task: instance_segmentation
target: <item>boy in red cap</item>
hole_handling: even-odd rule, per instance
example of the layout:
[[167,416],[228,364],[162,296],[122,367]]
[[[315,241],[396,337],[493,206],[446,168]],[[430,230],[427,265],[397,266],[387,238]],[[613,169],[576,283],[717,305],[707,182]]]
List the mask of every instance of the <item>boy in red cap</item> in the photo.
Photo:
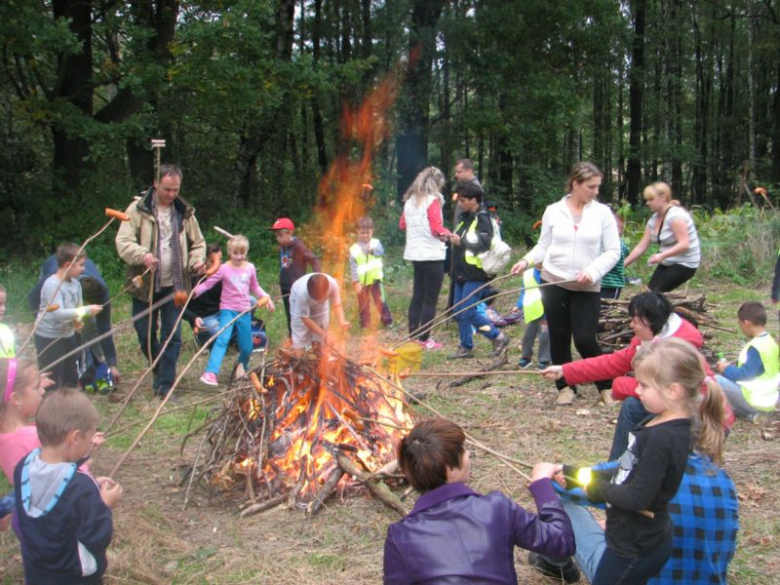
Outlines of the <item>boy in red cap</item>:
[[288,335],[291,335],[290,314],[290,292],[294,283],[306,273],[307,263],[312,267],[313,272],[321,272],[321,264],[319,260],[294,234],[295,226],[291,219],[284,217],[276,220],[270,229],[275,232],[276,239],[280,246],[280,287],[284,305],[288,328]]

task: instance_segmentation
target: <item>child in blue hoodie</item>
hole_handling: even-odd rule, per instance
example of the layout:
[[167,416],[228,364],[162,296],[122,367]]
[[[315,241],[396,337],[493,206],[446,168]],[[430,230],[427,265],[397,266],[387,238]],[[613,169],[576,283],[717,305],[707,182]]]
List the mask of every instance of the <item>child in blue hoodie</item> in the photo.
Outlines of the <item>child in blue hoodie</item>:
[[39,585],[80,584],[100,584],[107,567],[106,551],[112,538],[112,509],[122,496],[121,485],[106,477],[95,479],[77,468],[90,456],[99,418],[98,412],[85,394],[73,387],[47,393],[36,414],[36,426],[42,448],[34,450],[17,464],[14,474],[17,531],[21,544],[26,583]]

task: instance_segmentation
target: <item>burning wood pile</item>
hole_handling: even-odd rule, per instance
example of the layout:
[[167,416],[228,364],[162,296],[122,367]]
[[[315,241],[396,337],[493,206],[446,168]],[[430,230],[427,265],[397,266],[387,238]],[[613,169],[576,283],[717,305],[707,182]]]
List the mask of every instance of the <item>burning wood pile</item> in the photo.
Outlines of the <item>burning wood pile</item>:
[[[598,336],[602,349],[607,353],[628,345],[634,334],[630,326],[631,318],[628,313],[629,300],[619,300],[602,299],[602,305],[600,317],[600,331]],[[692,298],[679,294],[665,293],[666,298],[671,302],[675,312],[699,328],[710,328],[719,329],[716,320],[707,312],[713,306],[707,303],[705,295]],[[711,337],[710,332],[702,331],[705,340]]]
[[395,463],[395,447],[402,434],[413,425],[402,393],[384,380],[376,371],[335,353],[318,356],[312,353],[298,359],[281,350],[270,364],[265,364],[232,382],[222,406],[212,412],[203,427],[195,432],[202,435],[189,477],[188,498],[191,487],[203,479],[226,495],[233,495],[244,500],[242,516],[251,515],[287,502],[288,506],[302,508],[314,515],[333,493],[362,486],[401,515],[407,513],[400,500],[384,483],[401,482]]

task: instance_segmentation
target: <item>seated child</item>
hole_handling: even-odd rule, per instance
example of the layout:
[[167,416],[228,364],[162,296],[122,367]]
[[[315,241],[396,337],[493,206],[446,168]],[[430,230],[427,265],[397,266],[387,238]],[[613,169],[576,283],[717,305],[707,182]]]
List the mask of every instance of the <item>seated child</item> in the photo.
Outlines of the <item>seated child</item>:
[[[57,389],[64,385],[77,386],[79,382],[77,363],[78,355],[74,354],[50,367],[49,366],[77,348],[76,328],[85,317],[98,315],[103,310],[101,305],[83,306],[81,285],[78,280],[85,268],[86,254],[83,250],[79,253],[79,246],[73,242],[59,245],[56,254],[58,270],[46,280],[41,290],[41,303],[39,309],[39,316],[43,313],[34,335],[39,367],[42,371],[51,371],[53,382],[52,389]],[[47,310],[53,306],[57,306],[55,310]]]
[[780,360],[778,354],[778,345],[766,329],[767,316],[765,308],[760,302],[746,302],[738,309],[738,320],[741,331],[751,339],[741,351],[736,366],[730,364],[723,360],[719,361],[716,366],[720,374],[716,377],[736,415],[754,422],[760,422],[775,410],[778,399],[778,383],[780,383]]
[[78,465],[90,455],[99,420],[99,414],[87,396],[76,388],[66,388],[59,391],[47,393],[36,414],[37,431],[42,447],[34,450],[17,464],[14,472],[16,520],[18,524],[26,582],[44,585],[87,583],[100,583],[107,567],[106,551],[112,537],[112,509],[123,494],[121,486],[107,477],[95,479],[78,469]]
[[228,245],[229,262],[221,265],[218,270],[195,289],[194,296],[198,297],[219,282],[223,285],[220,301],[220,327],[222,331],[212,348],[206,370],[199,380],[208,385],[215,387],[218,383],[217,378],[234,326],[237,330],[237,339],[240,353],[239,361],[248,372],[249,366],[249,358],[253,350],[251,323],[251,311],[253,304],[250,297],[250,291],[259,299],[267,298],[266,304],[271,311],[276,310],[270,297],[258,284],[255,266],[246,260],[250,242],[242,235],[236,235],[229,240]]
[[[185,309],[183,318],[189,323],[195,333],[197,344],[201,346],[208,342],[220,330],[219,319],[219,308],[222,289],[222,282],[216,282],[210,289],[197,297],[192,299]],[[219,244],[213,243],[207,246],[207,270],[211,269],[214,263],[221,263],[222,257],[222,252]],[[200,277],[195,276],[192,285],[196,287]]]
[[388,326],[393,325],[393,318],[385,299],[383,283],[383,262],[384,250],[381,242],[373,237],[374,223],[370,217],[365,216],[357,219],[357,231],[358,241],[350,247],[350,267],[353,286],[358,298],[360,324],[362,328],[369,327],[371,322],[370,311],[370,302],[372,298],[383,325]]
[[303,276],[293,284],[290,296],[290,306],[293,348],[300,353],[315,341],[325,345],[329,344],[332,337],[328,332],[330,320],[330,311],[332,307],[340,327],[345,330],[352,325],[345,321],[343,309],[341,302],[338,284],[334,278],[324,273],[311,273]]
[[467,487],[470,475],[470,455],[465,446],[465,433],[456,423],[442,419],[434,419],[418,423],[398,445],[398,464],[407,479],[421,494],[412,512],[403,519],[389,526],[384,546],[384,584],[432,583],[517,583],[514,559],[514,546],[558,557],[566,557],[574,552],[575,546],[571,525],[555,492],[551,480],[556,468],[554,464],[539,464],[534,467],[529,489],[536,503],[538,515],[527,511],[508,497],[498,492],[482,495]]
[[[15,357],[15,337],[13,331],[5,324],[0,322],[0,358],[8,358]],[[2,320],[5,314],[7,305],[7,290],[0,284],[0,321]]]
[[[631,431],[626,451],[622,454],[617,465],[604,474],[600,472],[583,479],[576,468],[562,467],[558,480],[579,483],[592,503],[606,503],[606,529],[602,528],[587,510],[571,502],[563,503],[573,527],[577,544],[576,560],[592,585],[611,585],[618,583],[642,585],[660,572],[673,552],[673,527],[669,512],[669,502],[677,492],[685,472],[694,423],[699,424],[700,443],[712,446],[712,452],[721,453],[723,438],[722,425],[723,405],[718,386],[709,379],[710,388],[703,401],[699,395],[706,377],[702,357],[690,343],[676,338],[668,338],[646,346],[634,357],[634,367],[638,383],[637,394],[651,415]],[[558,566],[562,560],[538,557],[528,560],[545,575],[560,576]]]

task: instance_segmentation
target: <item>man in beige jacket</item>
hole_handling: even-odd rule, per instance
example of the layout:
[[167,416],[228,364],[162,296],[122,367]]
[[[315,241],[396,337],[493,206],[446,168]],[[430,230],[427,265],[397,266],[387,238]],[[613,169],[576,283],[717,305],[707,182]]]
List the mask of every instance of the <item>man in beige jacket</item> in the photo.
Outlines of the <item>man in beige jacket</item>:
[[[151,269],[143,276],[142,285],[131,288],[133,317],[159,301],[168,299],[151,313],[133,322],[144,355],[156,359],[166,341],[170,338],[154,371],[154,392],[160,398],[167,396],[176,377],[176,367],[181,345],[180,323],[176,323],[181,309],[174,305],[174,294],[179,291],[188,292],[192,275],[204,272],[206,244],[195,216],[194,208],[179,196],[183,172],[175,165],[164,165],[160,167],[159,179],[145,195],[132,203],[126,210],[130,220],[122,223],[116,237],[117,253],[127,265],[128,284],[136,277]],[[151,349],[148,345],[150,315],[151,317]],[[158,336],[158,318],[160,323]]]

